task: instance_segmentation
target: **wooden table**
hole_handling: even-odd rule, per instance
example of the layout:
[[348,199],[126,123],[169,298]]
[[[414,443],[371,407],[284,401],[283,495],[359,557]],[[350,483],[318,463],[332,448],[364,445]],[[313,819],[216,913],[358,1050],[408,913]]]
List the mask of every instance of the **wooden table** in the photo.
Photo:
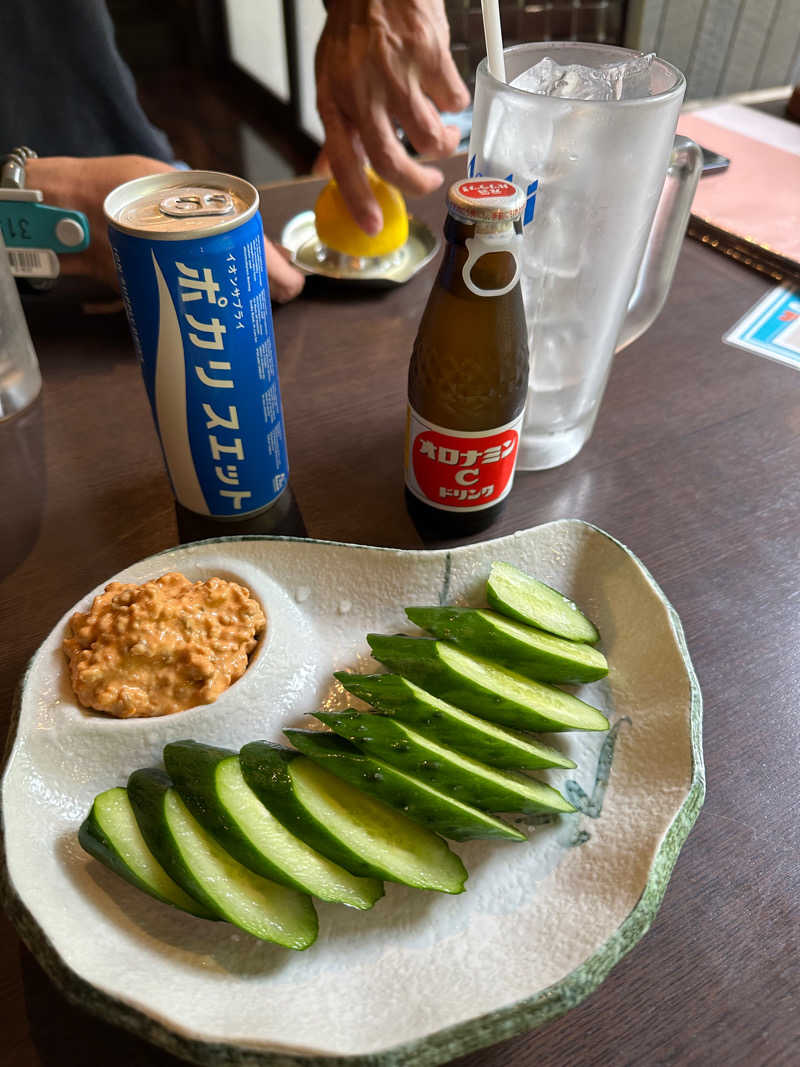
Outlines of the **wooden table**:
[[[558,470],[520,474],[496,535],[561,517],[580,517],[611,532],[645,561],[681,616],[704,696],[709,797],[674,871],[662,908],[650,932],[583,1004],[543,1029],[459,1059],[459,1067],[688,1064],[752,1065],[797,1063],[800,869],[796,796],[800,679],[800,378],[789,369],[720,343],[721,335],[768,289],[768,282],[696,243],[686,243],[668,305],[650,332],[617,359],[594,435],[579,457]],[[6,717],[23,665],[62,613],[96,584],[140,558],[177,542],[171,496],[124,318],[82,315],[75,286],[27,302],[45,384],[40,402],[26,414],[0,426],[0,621],[0,708]],[[376,545],[421,546],[404,508],[401,465],[407,363],[414,335],[434,275],[431,267],[399,291],[360,293],[309,283],[302,299],[277,311],[275,320],[293,483],[311,537]],[[2,917],[0,924],[0,1064],[10,1067],[167,1066],[178,1060],[67,1005]],[[268,233],[278,235],[284,220],[313,204],[317,184],[297,182],[266,189],[262,208]],[[443,195],[436,194],[413,208],[436,228],[443,220]]]

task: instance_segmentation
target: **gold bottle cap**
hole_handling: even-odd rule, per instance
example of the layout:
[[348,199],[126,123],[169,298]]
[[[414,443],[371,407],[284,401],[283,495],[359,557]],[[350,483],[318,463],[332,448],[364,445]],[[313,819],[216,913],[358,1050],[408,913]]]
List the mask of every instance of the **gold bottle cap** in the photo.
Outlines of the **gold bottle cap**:
[[488,222],[512,224],[521,217],[525,204],[525,194],[521,188],[511,182],[502,179],[482,177],[462,179],[452,184],[448,192],[448,212],[462,222]]

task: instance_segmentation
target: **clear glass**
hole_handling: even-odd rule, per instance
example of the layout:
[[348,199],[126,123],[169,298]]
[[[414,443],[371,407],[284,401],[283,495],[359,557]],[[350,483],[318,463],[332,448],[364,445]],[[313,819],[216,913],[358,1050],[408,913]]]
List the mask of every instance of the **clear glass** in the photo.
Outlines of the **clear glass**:
[[0,234],[0,420],[8,418],[27,408],[41,391],[41,379],[38,362],[29,332],[14,278],[11,272],[4,240]]
[[[701,166],[700,150],[691,141],[673,138],[686,84],[681,72],[658,58],[650,66],[650,96],[618,100],[574,100],[534,94],[498,81],[488,73],[486,59],[478,66],[468,172],[512,179],[528,193],[522,260],[522,284],[528,329],[531,364],[527,406],[517,469],[543,469],[560,465],[578,453],[592,432],[615,351],[640,335],[659,313],[667,294]],[[508,82],[548,55],[561,65],[599,66],[637,55],[623,48],[573,42],[547,42],[511,47],[504,52]]]

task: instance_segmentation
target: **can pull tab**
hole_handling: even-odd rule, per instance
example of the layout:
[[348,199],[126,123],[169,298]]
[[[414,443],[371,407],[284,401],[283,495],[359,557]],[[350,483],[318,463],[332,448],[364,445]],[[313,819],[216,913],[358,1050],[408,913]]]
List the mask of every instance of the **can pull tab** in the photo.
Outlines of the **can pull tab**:
[[[520,271],[519,246],[523,235],[515,233],[512,237],[505,233],[492,235],[483,234],[466,239],[465,243],[468,253],[467,259],[462,269],[462,277],[466,286],[473,294],[483,297],[501,296],[511,291],[518,282]],[[503,287],[495,289],[484,289],[477,286],[472,280],[471,273],[475,264],[483,255],[504,251],[510,253],[514,259],[515,271],[512,280]]]
[[176,218],[189,216],[195,217],[227,215],[235,209],[235,203],[231,194],[223,190],[184,189],[179,193],[166,197],[160,202],[159,207],[163,214]]

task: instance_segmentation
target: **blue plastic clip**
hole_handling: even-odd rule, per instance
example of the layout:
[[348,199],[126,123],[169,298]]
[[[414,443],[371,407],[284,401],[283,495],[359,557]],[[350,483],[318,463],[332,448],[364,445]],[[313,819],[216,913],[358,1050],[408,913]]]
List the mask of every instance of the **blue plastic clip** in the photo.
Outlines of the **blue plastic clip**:
[[[58,254],[84,251],[90,243],[89,225],[86,216],[80,211],[63,209],[43,204],[40,190],[25,190],[0,189],[0,227],[7,248],[47,248]],[[27,197],[22,201],[7,195],[38,193],[38,201]]]
[[7,157],[0,180],[0,234],[8,250],[12,273],[18,276],[55,279],[59,272],[57,255],[84,251],[91,241],[89,224],[85,214],[79,211],[60,208],[44,204],[42,191],[25,187],[25,162],[35,154],[25,148],[16,150]]

